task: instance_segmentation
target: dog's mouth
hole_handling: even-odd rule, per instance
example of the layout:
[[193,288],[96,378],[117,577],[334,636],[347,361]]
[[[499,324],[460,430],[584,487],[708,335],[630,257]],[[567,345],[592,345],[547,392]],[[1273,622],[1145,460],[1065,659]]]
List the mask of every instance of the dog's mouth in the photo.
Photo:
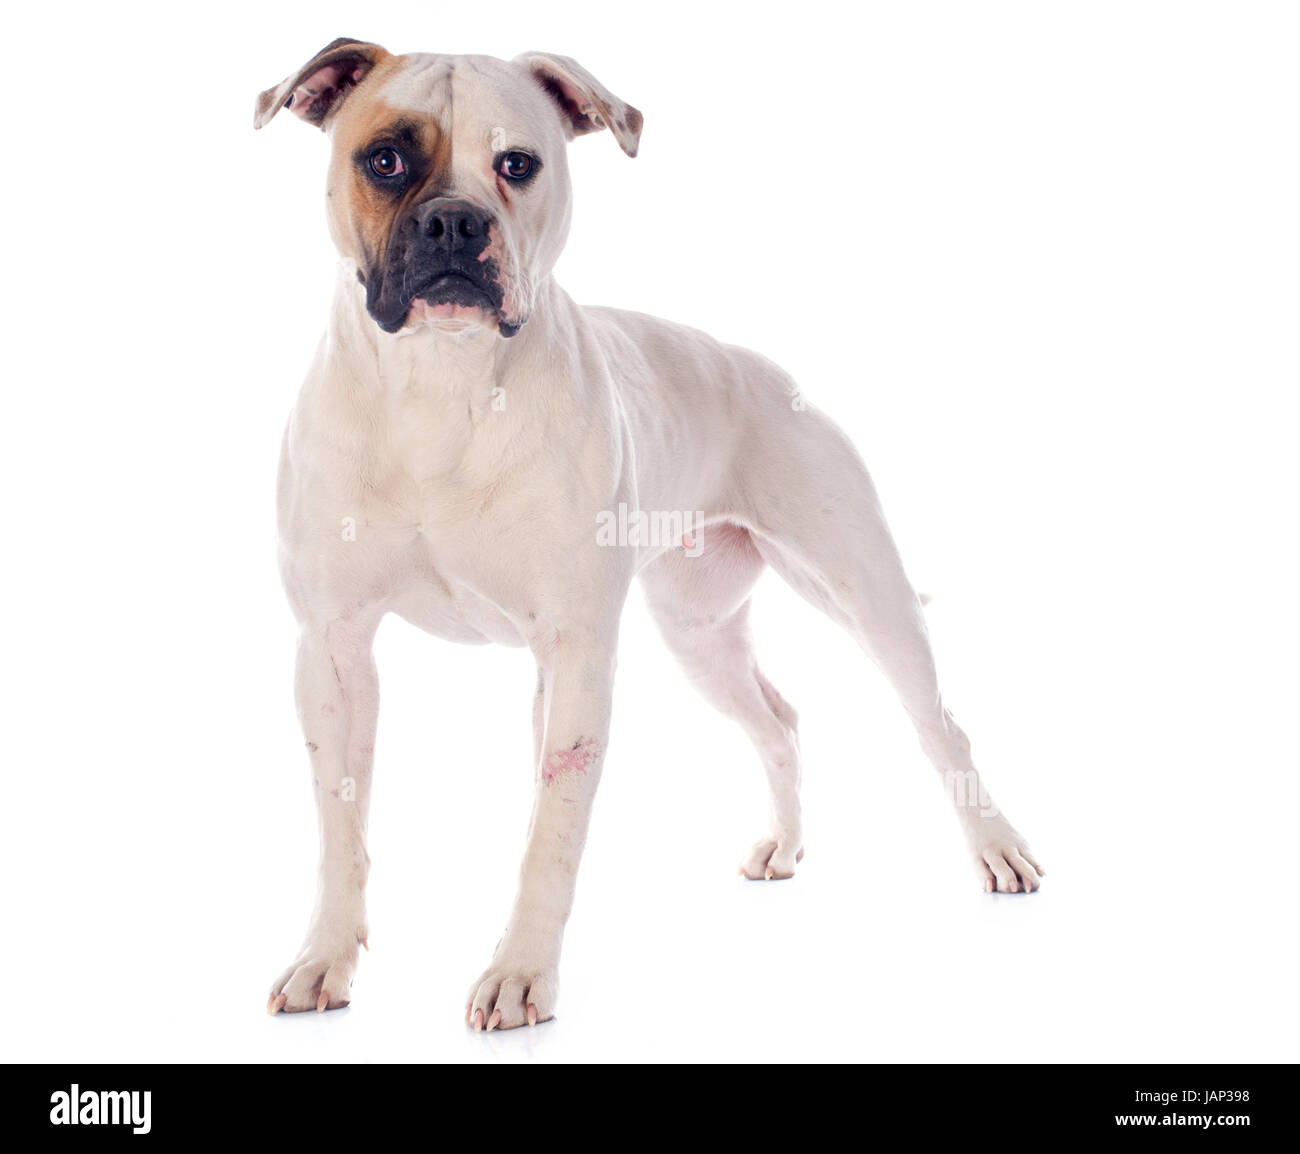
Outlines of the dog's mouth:
[[419,300],[433,307],[448,305],[469,309],[478,308],[486,312],[495,314],[498,310],[500,302],[481,285],[462,273],[451,271],[439,274],[412,294],[412,303]]
[[434,269],[423,268],[418,270],[395,268],[387,275],[381,272],[359,278],[365,287],[367,310],[383,331],[391,333],[430,326],[444,332],[461,332],[472,328],[495,327],[501,336],[508,338],[517,334],[523,322],[506,319],[505,291],[496,278],[495,262],[488,260],[469,269],[440,261]]
[[509,338],[518,333],[521,324],[509,322],[502,312],[503,296],[501,288],[493,282],[484,284],[459,271],[444,271],[433,277],[414,293],[408,307],[407,320],[419,323],[430,323],[441,329],[456,331],[475,325],[491,325],[494,321],[501,336]]

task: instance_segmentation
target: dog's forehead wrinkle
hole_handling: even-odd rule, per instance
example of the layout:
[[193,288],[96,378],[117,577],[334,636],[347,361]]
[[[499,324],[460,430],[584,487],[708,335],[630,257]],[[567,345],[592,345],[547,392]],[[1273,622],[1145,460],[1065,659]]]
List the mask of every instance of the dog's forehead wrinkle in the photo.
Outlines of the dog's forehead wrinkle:
[[459,145],[481,137],[485,148],[491,140],[504,138],[509,147],[539,147],[551,139],[547,129],[555,128],[548,99],[527,74],[508,62],[489,56],[448,56],[432,54],[412,54],[398,58],[398,66],[375,95],[384,103],[417,116],[432,118],[454,131]]
[[451,119],[452,79],[457,63],[457,58],[432,54],[411,54],[400,58],[400,65],[386,81],[377,94],[378,98],[393,106],[416,114],[431,115]]

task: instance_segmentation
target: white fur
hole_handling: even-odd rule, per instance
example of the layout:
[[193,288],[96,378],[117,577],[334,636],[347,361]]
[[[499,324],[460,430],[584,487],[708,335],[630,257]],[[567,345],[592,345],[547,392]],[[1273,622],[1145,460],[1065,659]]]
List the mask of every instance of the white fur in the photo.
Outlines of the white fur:
[[[954,802],[981,880],[1001,892],[1037,888],[1038,874],[1023,840],[981,792],[964,735],[941,701],[920,604],[908,583],[867,472],[850,442],[829,419],[799,399],[790,378],[764,358],[667,321],[623,311],[578,308],[550,277],[569,217],[560,123],[537,125],[547,100],[521,70],[495,61],[466,70],[456,87],[458,168],[483,160],[479,137],[498,123],[548,148],[553,190],[511,219],[509,244],[530,284],[527,323],[508,341],[490,325],[413,323],[395,336],[382,333],[364,309],[364,292],[344,259],[330,320],[285,436],[279,498],[284,580],[300,626],[298,705],[316,777],[322,836],[319,900],[304,949],[272,988],[272,1009],[298,1010],[343,1004],[365,938],[366,820],[378,699],[371,643],[381,618],[391,611],[447,639],[529,646],[538,663],[534,809],[515,907],[490,964],[471,989],[468,1011],[476,1025],[511,1027],[553,1014],[561,943],[593,797],[605,761],[619,618],[632,578],[640,575],[667,641],[707,699],[743,724],[757,747],[771,790],[772,826],[743,861],[748,877],[789,877],[802,850],[795,714],[757,668],[746,622],[749,591],[766,563],[852,634],[892,682],[941,780],[966,789]],[[697,548],[597,546],[597,517],[623,503],[630,509],[704,511]],[[420,57],[383,98],[433,102],[420,85],[432,66]],[[463,193],[490,203],[490,180],[461,175]]]

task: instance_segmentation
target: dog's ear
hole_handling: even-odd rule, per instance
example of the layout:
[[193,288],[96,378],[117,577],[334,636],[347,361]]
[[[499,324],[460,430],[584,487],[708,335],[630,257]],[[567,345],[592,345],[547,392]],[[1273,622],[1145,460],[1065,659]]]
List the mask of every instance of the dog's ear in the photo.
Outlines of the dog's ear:
[[276,86],[261,93],[256,99],[254,128],[259,129],[269,122],[281,108],[287,107],[303,120],[322,128],[327,117],[338,108],[346,97],[388,53],[378,45],[340,37],[330,43],[297,71]]
[[636,155],[643,122],[642,113],[617,97],[571,58],[552,54],[529,52],[516,57],[514,62],[526,68],[556,102],[571,138],[608,127],[628,157]]

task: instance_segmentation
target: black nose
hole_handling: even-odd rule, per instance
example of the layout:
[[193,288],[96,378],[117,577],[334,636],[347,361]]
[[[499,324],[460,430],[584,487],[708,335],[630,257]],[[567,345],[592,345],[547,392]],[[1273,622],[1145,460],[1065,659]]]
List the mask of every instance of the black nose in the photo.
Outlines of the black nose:
[[438,242],[452,252],[485,244],[492,219],[485,210],[467,200],[443,197],[428,201],[417,209],[417,226],[421,235]]

